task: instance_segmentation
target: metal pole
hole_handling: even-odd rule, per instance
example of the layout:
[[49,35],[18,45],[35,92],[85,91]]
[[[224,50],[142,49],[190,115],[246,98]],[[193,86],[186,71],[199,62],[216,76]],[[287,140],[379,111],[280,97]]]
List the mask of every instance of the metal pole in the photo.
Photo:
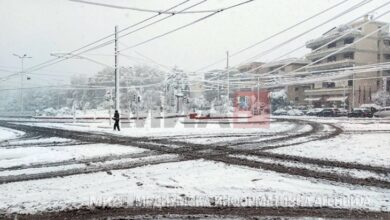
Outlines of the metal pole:
[[21,60],[21,69],[20,78],[21,76],[20,83],[20,104],[21,104],[20,108],[21,114],[24,112],[24,108],[23,93],[23,80],[24,64],[24,57],[20,58]]
[[230,90],[230,81],[229,66],[229,51],[226,52],[227,58],[226,66],[227,76],[227,113],[229,110],[229,108],[230,104],[229,106]]
[[355,108],[355,73],[353,73],[352,78],[352,84],[353,82],[352,89],[352,109]]
[[386,102],[387,100],[386,95],[385,95],[387,91],[387,77],[383,77],[383,95],[384,93],[383,98],[383,104],[382,102],[383,107],[386,107],[387,102]]
[[33,58],[29,56],[26,55],[28,54],[25,54],[22,56],[19,55],[14,53],[13,55],[17,57],[21,60],[21,64],[20,81],[20,113],[23,113],[24,111],[23,94],[23,80],[24,74],[23,76],[24,72],[24,59],[27,58]]
[[118,62],[118,28],[119,27],[115,26],[115,110],[118,110],[119,112],[120,105],[119,88],[119,79]]
[[259,76],[257,79],[257,94],[258,92],[257,97],[257,101],[260,102],[260,96],[259,85],[260,87],[259,80]]
[[346,87],[347,83],[345,81],[343,85],[344,86],[343,97],[343,103],[344,107],[343,105],[344,109],[346,109],[346,97],[345,99],[346,95]]

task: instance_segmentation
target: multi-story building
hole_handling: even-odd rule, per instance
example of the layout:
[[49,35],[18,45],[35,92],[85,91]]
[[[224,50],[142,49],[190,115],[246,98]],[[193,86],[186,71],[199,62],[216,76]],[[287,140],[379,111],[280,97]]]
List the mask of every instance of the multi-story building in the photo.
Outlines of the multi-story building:
[[[315,71],[319,73],[322,71],[350,67],[356,67],[364,65],[390,61],[390,37],[387,23],[371,20],[367,15],[361,20],[349,25],[342,25],[332,29],[325,33],[321,37],[311,40],[306,43],[307,48],[313,49],[311,53],[307,54],[306,58],[313,62],[318,61],[317,63],[306,68],[309,71]],[[317,82],[309,86],[305,85],[304,96],[304,100],[309,104],[318,107],[331,107],[335,106],[339,107],[344,106],[350,108],[356,107],[366,103],[372,103],[373,94],[382,89],[385,84],[383,77],[390,76],[389,71],[372,71],[374,72],[354,73],[347,77],[335,80]],[[379,31],[371,35],[370,34],[379,29]],[[325,57],[326,59],[320,60]]]
[[263,62],[250,62],[252,63],[245,64],[238,67],[238,71],[242,73],[243,72],[260,73],[263,65],[266,63]]
[[[267,63],[263,65],[259,72],[260,74],[264,74],[269,73],[277,75],[287,75],[292,74],[296,72],[300,72],[305,71],[305,67],[309,62],[308,60],[296,58],[291,58],[278,61]],[[282,86],[278,88],[273,89],[285,89],[287,93],[288,100],[295,105],[302,105],[306,104],[305,100],[304,90],[310,88],[310,85],[301,85],[297,86]]]

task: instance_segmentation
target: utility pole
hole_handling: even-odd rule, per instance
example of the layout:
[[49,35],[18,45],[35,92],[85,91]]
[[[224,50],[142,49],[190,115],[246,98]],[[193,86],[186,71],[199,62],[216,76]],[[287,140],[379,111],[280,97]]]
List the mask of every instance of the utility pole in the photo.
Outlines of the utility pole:
[[13,55],[17,57],[21,60],[21,64],[20,81],[20,113],[22,114],[24,112],[24,108],[23,93],[23,86],[24,70],[24,59],[28,58],[32,58],[31,56],[27,56],[27,54],[25,54],[22,56],[19,55],[14,53]]
[[[352,84],[353,82],[352,87],[352,109],[351,109],[352,111],[355,107],[355,82],[356,84],[355,79],[355,72],[353,72],[352,77]],[[354,68],[354,65],[353,66]]]
[[[386,94],[387,90],[387,77],[383,77],[383,94]],[[383,95],[383,104],[382,102],[383,107],[386,107],[386,103],[387,105],[386,101],[387,101],[386,95]]]
[[119,79],[118,62],[118,26],[115,26],[115,62],[115,66],[114,64],[115,70],[115,110],[118,110],[119,112],[120,105],[119,88]]
[[259,91],[260,84],[260,80],[258,76],[257,78],[257,102],[260,103],[260,89]]
[[229,66],[229,51],[226,51],[227,61],[226,59],[226,64],[227,80],[227,113],[229,110],[229,106],[230,106],[229,102],[230,98],[229,100],[230,96],[230,81]]

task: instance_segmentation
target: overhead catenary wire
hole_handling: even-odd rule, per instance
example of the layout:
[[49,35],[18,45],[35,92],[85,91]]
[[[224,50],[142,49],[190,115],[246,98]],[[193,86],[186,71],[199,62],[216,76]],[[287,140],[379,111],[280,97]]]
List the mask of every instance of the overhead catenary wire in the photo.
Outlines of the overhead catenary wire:
[[[54,90],[66,90],[64,89],[73,90],[104,90],[108,88],[114,88],[114,86],[81,86],[66,84],[60,84],[56,85],[41,86],[31,87],[24,87],[23,90],[38,89],[45,89],[50,88]],[[146,85],[141,85],[135,86],[121,87],[121,89],[141,88],[157,86],[162,84],[161,82],[159,83],[152,84]],[[358,78],[348,79],[350,80],[357,81],[361,80],[374,79],[382,79],[382,77],[380,76],[375,76],[371,77]],[[289,82],[285,84],[273,85],[268,85],[263,87],[264,89],[267,88],[272,88],[272,87],[276,88],[284,86],[288,84],[297,84],[294,82]],[[7,91],[20,90],[20,88],[3,88],[5,89],[0,89],[0,93],[2,91]],[[368,70],[362,70],[358,73],[371,72],[375,70],[371,69],[366,69]],[[390,64],[389,66],[381,68],[379,69],[382,70],[390,70]],[[332,80],[332,82],[344,81],[346,80],[340,79],[335,79],[337,80]],[[251,83],[253,84],[245,84],[248,86],[256,86],[257,84],[253,82]],[[302,82],[298,84],[304,84],[307,82]],[[224,84],[220,86],[224,87]],[[214,87],[210,86],[208,87],[212,88]],[[317,79],[312,79],[315,80]],[[238,85],[240,84],[235,84]]]
[[262,57],[289,43],[303,36],[312,31],[317,29],[334,20],[359,8],[373,0],[364,0],[354,5],[332,17],[309,29],[290,38],[278,44],[267,50],[255,55],[248,59],[247,59],[240,64],[245,63],[257,58]]
[[184,25],[180,26],[162,34],[155,36],[146,40],[120,50],[119,51],[119,52],[137,47],[160,38],[178,31],[193,25],[209,18],[216,15],[217,14],[227,10],[229,10],[240,6],[254,1],[255,0],[247,0],[230,6],[202,17]]
[[[288,31],[293,29],[298,26],[307,22],[308,21],[313,19],[347,2],[348,0],[344,0],[329,7],[309,17],[302,20],[297,23],[267,37],[266,38],[252,44],[233,53],[229,55],[229,57],[233,57],[264,43]],[[226,58],[222,58],[212,63],[197,69],[195,72],[203,71],[204,70],[219,63],[224,62],[225,62]]]
[[[319,51],[328,45],[332,43],[336,42],[349,34],[371,22],[377,20],[387,14],[390,13],[390,10],[385,12],[371,20],[369,20],[354,28],[352,28],[348,31],[338,37],[337,37],[323,45],[311,51],[311,53],[314,53]],[[275,69],[270,71],[263,74],[261,75],[271,74],[278,71],[291,64],[295,61],[293,59],[291,62],[287,62],[287,63]],[[288,52],[280,56],[272,61],[271,62],[278,60],[302,48],[306,46],[304,45],[303,45]],[[389,4],[390,4],[390,2],[387,2],[364,14],[369,14]],[[243,72],[243,74],[246,73],[253,72],[257,70],[262,68],[262,66],[260,66],[247,71]],[[351,24],[361,18],[363,16],[358,16],[358,17],[347,23],[347,24]]]
[[[301,75],[301,77],[306,76],[318,76],[321,74],[338,72],[345,71],[351,71],[358,72],[367,70],[374,71],[382,70],[388,66],[390,66],[390,62],[385,62],[383,63],[377,63],[351,67],[346,67],[338,68],[313,71],[297,72],[297,75]],[[277,80],[285,79],[285,78],[289,79],[296,76],[295,74],[291,74],[287,73],[287,74],[280,75],[276,75],[272,77],[266,76],[260,76],[255,78],[259,78],[263,80],[272,80],[279,79]],[[231,82],[234,83],[237,81],[244,84],[249,82],[254,83],[258,83],[254,81],[253,82],[253,78],[232,77]],[[216,83],[214,84],[221,83],[223,82],[221,81],[203,80],[200,81],[211,84]]]
[[142,12],[147,12],[161,14],[189,14],[206,13],[210,13],[218,11],[224,8],[220,8],[208,10],[204,10],[184,11],[168,11],[158,10],[139,8],[135,7],[121,6],[109,4],[94,2],[83,0],[68,0],[70,1],[82,3],[87,4],[100,6],[112,8],[130,10]]
[[[349,8],[327,20],[299,34],[292,37],[287,40],[282,42],[283,43],[278,44],[267,50],[255,55],[250,58],[243,61],[240,63],[242,64],[249,61],[266,55],[281,47],[302,36],[336,19],[337,18],[355,10],[372,1],[373,0],[363,0]],[[234,68],[237,68],[237,66],[233,66],[228,69],[230,70]],[[259,69],[260,67],[256,68]]]
[[[114,36],[114,34],[110,34],[106,36],[105,36],[74,50],[73,50],[68,53],[74,53],[78,51],[82,50],[96,44],[109,38]],[[157,14],[137,22],[123,29],[118,31],[118,33],[120,33],[130,29],[139,25],[155,18],[161,15],[162,14]],[[26,69],[26,71],[33,71],[31,70],[39,67],[50,63],[56,61],[60,59],[58,58],[54,58],[56,59],[51,59],[42,63],[35,65]],[[164,11],[168,11],[181,6],[186,3],[190,1],[191,0],[186,0],[182,2],[171,7]],[[99,46],[103,47],[110,44],[107,44],[107,42],[104,43]],[[65,60],[67,59],[62,59],[62,61]],[[113,41],[109,43],[113,43]]]
[[[241,2],[237,4],[232,5],[211,14],[203,17],[192,22],[188,24],[181,26],[170,31],[152,38],[132,46],[130,48],[126,48],[119,51],[119,52],[147,43],[151,41],[162,37],[177,31],[183,29],[208,18],[226,10],[230,10],[231,9],[248,3],[253,1],[255,0],[246,0],[248,1]],[[88,49],[84,51],[73,54],[71,51],[72,55],[71,56],[64,58],[53,63],[47,64],[43,66],[40,66],[39,69],[45,68],[47,67],[71,58],[78,55],[106,46],[114,42],[114,40],[110,40],[112,41],[109,41]],[[127,34],[119,36],[119,38],[128,35],[129,33],[127,33]],[[194,7],[200,4],[200,3],[198,3],[192,6],[193,7]],[[141,30],[144,28],[140,28],[136,30]],[[26,70],[31,72],[31,69]],[[205,0],[201,2],[201,3],[206,1],[208,0]],[[186,9],[192,8],[191,7],[191,6],[187,8]],[[130,32],[130,33],[134,33],[135,32]],[[150,25],[146,25],[146,27],[148,26]],[[34,69],[32,70],[36,70],[38,69]]]
[[[88,49],[84,51],[73,54],[75,52],[97,43],[110,37],[114,35],[112,34],[111,34],[107,36],[87,45],[77,49],[70,52],[72,55],[68,57],[58,60],[57,59],[51,60],[45,62],[29,68],[25,70],[28,71],[38,70],[33,68],[45,68],[71,58],[78,55],[94,50],[104,47],[113,43],[114,41],[115,40],[111,40]],[[250,0],[243,2],[230,6],[223,8],[216,12],[212,13],[212,15],[202,19],[203,20],[215,14],[213,13],[217,13],[234,8],[247,3],[254,1],[255,0]],[[122,32],[143,23],[152,19],[162,14],[158,14],[153,16],[119,31],[118,33]],[[185,11],[207,1],[208,0],[204,0],[199,3],[197,3],[182,10],[180,11]],[[172,10],[172,9],[180,6],[189,1],[190,0],[187,0],[177,5],[166,10],[167,11]],[[134,33],[134,31],[131,32],[123,35],[118,36],[120,37],[119,38],[129,35],[130,33]],[[137,29],[137,32],[138,31],[150,26],[151,25],[147,25],[142,28]],[[176,14],[172,14],[164,19],[160,19],[161,21],[166,19],[166,18],[174,16]],[[170,33],[165,33],[164,36],[169,34]],[[163,36],[158,36],[160,37],[154,38],[156,39],[161,37]],[[156,22],[151,23],[155,25]],[[147,42],[142,43],[143,44]]]

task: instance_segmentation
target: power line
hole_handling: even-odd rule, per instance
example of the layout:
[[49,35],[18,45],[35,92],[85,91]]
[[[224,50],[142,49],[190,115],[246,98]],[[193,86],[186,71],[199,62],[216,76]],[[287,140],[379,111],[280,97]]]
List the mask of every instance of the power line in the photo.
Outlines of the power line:
[[336,15],[317,25],[304,32],[294,36],[283,42],[271,48],[252,57],[242,62],[249,62],[249,61],[257,58],[262,57],[272,52],[276,49],[281,47],[297,39],[314,30],[348,13],[353,11],[362,6],[373,0],[364,0],[356,4],[349,8]]
[[221,12],[235,8],[253,1],[255,0],[248,0],[243,2],[242,2],[225,8],[195,20],[191,22],[173,29],[169,31],[146,40],[131,46],[123,49],[119,51],[119,52],[137,47],[138,46],[145,44],[152,41],[170,34],[185,28],[193,25],[197,23],[207,19]]
[[[90,43],[72,51],[69,53],[74,53],[81,50],[89,47],[102,41],[114,36],[114,34],[110,34]],[[161,15],[159,14],[157,14],[142,20],[131,25],[119,31],[118,32],[118,33],[122,32],[139,25],[143,23],[153,19]],[[61,58],[55,58],[36,65],[31,67],[26,70],[29,71],[30,71],[35,68],[42,66],[47,67],[43,65],[45,65],[54,62],[56,63],[52,64],[53,65],[59,62],[55,62],[56,61]],[[190,1],[191,0],[186,0],[174,6],[167,9],[166,11],[168,11],[178,7]],[[100,47],[96,47],[93,49],[96,49],[110,44],[114,42],[113,40],[108,44],[107,43],[100,44]],[[61,61],[60,62],[65,60],[67,59],[61,59]]]
[[[171,17],[175,16],[175,14],[171,14],[171,15],[166,16],[158,20],[141,27],[132,31],[127,33],[120,36],[118,37],[121,38],[127,36],[133,33],[146,28],[160,22],[165,20]],[[181,10],[183,12],[189,9],[197,6],[206,2],[208,0],[204,0]],[[122,50],[125,50],[127,48],[131,48],[127,46]]]
[[[230,57],[233,57],[242,53],[250,49],[266,42],[271,39],[292,29],[310,20],[335,8],[348,1],[350,0],[345,0],[336,4],[309,17],[293,25],[274,34],[251,45],[247,47],[241,49],[231,54]],[[225,61],[227,59],[223,58],[221,59],[216,61],[203,67],[196,70],[194,72],[198,72],[208,68],[217,64]]]
[[94,2],[83,0],[68,0],[70,1],[77,2],[81,3],[94,5],[113,8],[119,9],[123,9],[136,11],[143,12],[148,12],[160,14],[186,14],[205,13],[210,13],[218,11],[224,8],[220,8],[211,10],[206,10],[186,11],[165,11],[159,10],[147,9],[132,7],[124,6],[120,6],[108,4]]
[[[114,42],[114,39],[110,41],[106,42],[78,53],[66,58],[64,58],[53,63],[50,63],[43,66],[39,66],[39,69],[41,69],[55,64],[71,58],[74,56],[94,50],[108,45]],[[242,2],[225,8],[220,10],[221,11],[216,12],[201,18],[202,19],[197,19],[197,21],[192,22],[193,24],[196,23],[206,19],[212,16],[225,10],[228,10],[253,1],[255,0],[247,0],[249,1]],[[182,26],[171,31],[158,36],[143,42],[141,44],[144,44],[150,41],[161,37],[189,26],[192,25],[191,23],[186,25],[185,26],[185,27]],[[196,4],[192,6],[193,7],[199,5],[199,3]],[[129,34],[124,34],[126,35],[119,36],[122,37],[127,35]],[[144,22],[140,22],[136,24],[143,23]],[[182,3],[178,5],[185,4],[183,3]],[[151,16],[154,17],[159,15],[154,15],[156,16]],[[136,46],[132,46],[131,48],[135,47]],[[188,9],[192,7],[190,7],[186,8]],[[129,48],[124,48],[127,49],[131,49]],[[190,0],[185,1],[186,2]],[[70,52],[73,53],[73,52],[74,51]],[[206,1],[208,0],[203,0]],[[172,9],[167,9],[170,10]],[[137,29],[140,30],[142,29]],[[124,30],[120,31],[121,32]]]
[[[310,53],[313,53],[319,51],[328,45],[335,42],[351,33],[357,29],[358,29],[371,22],[377,20],[387,14],[390,13],[390,11],[386,11],[372,20],[363,23],[355,28],[353,28],[340,36],[315,49]],[[263,74],[264,75],[270,74],[274,72],[276,72],[293,63],[295,61],[291,61],[273,70]],[[306,46],[304,45],[303,45],[288,52],[274,59],[273,61],[277,60],[298,50]],[[386,2],[388,3],[383,4],[376,8],[364,14],[369,14],[389,4],[390,4],[390,2]],[[260,66],[255,68],[248,71],[241,73],[243,74],[256,71],[257,70],[262,68],[262,66]],[[363,16],[359,16],[346,24],[350,24],[356,21],[362,17]]]

